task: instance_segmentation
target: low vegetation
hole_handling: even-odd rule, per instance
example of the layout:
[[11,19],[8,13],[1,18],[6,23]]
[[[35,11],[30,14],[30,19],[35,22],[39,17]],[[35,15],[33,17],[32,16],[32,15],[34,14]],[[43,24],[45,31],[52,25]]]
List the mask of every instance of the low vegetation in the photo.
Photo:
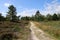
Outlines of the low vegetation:
[[[53,36],[59,39],[60,39],[60,14],[58,13],[54,13],[53,15],[49,14],[48,14],[45,16],[40,13],[38,9],[38,11],[36,11],[36,14],[30,17],[27,16],[23,17],[17,16],[16,7],[15,7],[12,5],[11,4],[8,8],[8,11],[6,17],[1,15],[3,14],[1,12],[0,15],[0,29],[4,27],[6,27],[4,28],[11,27],[8,29],[13,28],[14,31],[17,31],[21,33],[20,37],[23,39],[24,38],[26,37],[24,36],[25,34],[28,35],[26,34],[30,32],[28,30],[30,29],[24,26],[27,26],[29,22],[27,21],[36,21],[41,23],[36,23],[36,27],[37,25],[38,27],[46,32],[47,32]],[[22,34],[23,36],[24,37],[21,36]],[[1,31],[0,30],[0,32],[1,32]],[[24,40],[25,40],[26,39],[24,39]]]
[[[18,23],[9,21],[6,21],[2,22],[1,20],[0,25],[0,35],[7,34],[5,33],[8,32],[6,33],[11,32],[13,33],[11,34],[16,33],[14,34],[18,33],[16,37],[18,37],[18,39],[25,40],[27,40],[28,36],[29,34],[30,36],[30,29],[27,27],[25,26],[28,26],[29,22],[27,21],[19,21]],[[2,36],[0,36],[0,37],[1,37]],[[16,38],[15,37],[15,39],[16,39]]]
[[60,40],[60,21],[49,21],[47,22],[38,22],[40,23],[35,22],[36,26],[37,26],[41,29],[47,33],[48,33],[52,36],[59,40]]

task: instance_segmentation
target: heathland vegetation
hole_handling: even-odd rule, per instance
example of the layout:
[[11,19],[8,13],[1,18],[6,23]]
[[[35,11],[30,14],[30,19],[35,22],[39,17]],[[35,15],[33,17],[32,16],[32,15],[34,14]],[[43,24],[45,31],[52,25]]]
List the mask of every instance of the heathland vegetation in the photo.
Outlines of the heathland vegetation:
[[[19,40],[17,39],[22,40],[27,40],[28,36],[30,33],[30,29],[27,27],[26,26],[30,23],[27,21],[20,20],[20,16],[17,16],[16,8],[12,5],[11,5],[7,8],[9,9],[5,18],[5,16],[2,16],[2,13],[0,13],[0,40]],[[13,35],[12,36],[12,34],[13,34]]]
[[[13,5],[11,5],[8,7],[9,10],[8,10],[6,17],[5,16],[2,16],[2,13],[0,13],[0,24],[1,24],[1,22],[5,22],[6,23],[8,22],[11,23],[12,21],[13,23],[17,23],[17,24],[22,22],[22,24],[21,25],[25,23],[21,21],[26,21],[25,24],[28,24],[29,22],[27,22],[27,21],[35,21],[36,22],[36,21],[40,23],[36,23],[36,25],[41,29],[44,30],[45,32],[48,32],[49,34],[57,38],[57,39],[60,39],[60,13],[54,13],[52,16],[51,14],[48,14],[45,16],[40,13],[40,11],[38,10],[36,11],[36,14],[30,17],[29,16],[21,17],[21,16],[17,16],[16,7],[14,7]],[[18,27],[16,27],[17,29],[16,30],[20,29]],[[8,24],[5,24],[8,25]],[[40,25],[40,24],[42,24]],[[23,28],[21,30],[23,29]]]

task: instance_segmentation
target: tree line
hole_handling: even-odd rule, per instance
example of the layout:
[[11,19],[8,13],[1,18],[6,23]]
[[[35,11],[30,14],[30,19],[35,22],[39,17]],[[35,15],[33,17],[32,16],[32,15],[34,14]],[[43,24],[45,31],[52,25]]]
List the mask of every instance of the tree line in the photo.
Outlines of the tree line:
[[60,14],[58,13],[54,13],[53,15],[49,14],[48,14],[45,16],[40,13],[39,10],[35,12],[37,13],[31,17],[25,16],[27,17],[22,17],[22,20],[26,20],[37,21],[59,21],[60,19]]
[[21,17],[20,19],[20,16],[17,16],[16,7],[15,7],[12,5],[11,4],[8,8],[8,11],[6,17],[2,16],[2,13],[0,13],[0,21],[10,21],[15,22],[20,20],[33,21],[56,21],[60,20],[60,14],[59,13],[55,14],[57,13],[52,14],[54,15],[48,14],[45,16],[41,14],[39,10],[35,12],[37,13],[36,14],[30,17],[29,16]]

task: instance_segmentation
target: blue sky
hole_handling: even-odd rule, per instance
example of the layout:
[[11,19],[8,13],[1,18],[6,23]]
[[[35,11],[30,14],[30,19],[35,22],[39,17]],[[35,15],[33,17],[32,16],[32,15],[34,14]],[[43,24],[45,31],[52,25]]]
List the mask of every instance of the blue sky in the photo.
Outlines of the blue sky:
[[34,15],[37,10],[39,10],[41,14],[45,15],[49,13],[52,14],[56,12],[56,13],[60,13],[60,0],[0,0],[0,14],[1,12],[4,16],[8,13],[6,13],[8,10],[8,6],[10,5],[14,5],[16,7],[17,11],[17,15],[26,16],[30,16]]

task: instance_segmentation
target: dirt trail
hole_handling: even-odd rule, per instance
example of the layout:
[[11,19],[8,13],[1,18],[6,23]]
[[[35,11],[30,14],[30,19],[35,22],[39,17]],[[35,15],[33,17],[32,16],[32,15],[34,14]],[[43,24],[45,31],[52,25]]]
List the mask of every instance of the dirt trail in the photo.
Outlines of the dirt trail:
[[30,26],[31,32],[31,40],[55,40],[43,31],[35,26],[33,22],[29,22],[31,23],[31,28]]

